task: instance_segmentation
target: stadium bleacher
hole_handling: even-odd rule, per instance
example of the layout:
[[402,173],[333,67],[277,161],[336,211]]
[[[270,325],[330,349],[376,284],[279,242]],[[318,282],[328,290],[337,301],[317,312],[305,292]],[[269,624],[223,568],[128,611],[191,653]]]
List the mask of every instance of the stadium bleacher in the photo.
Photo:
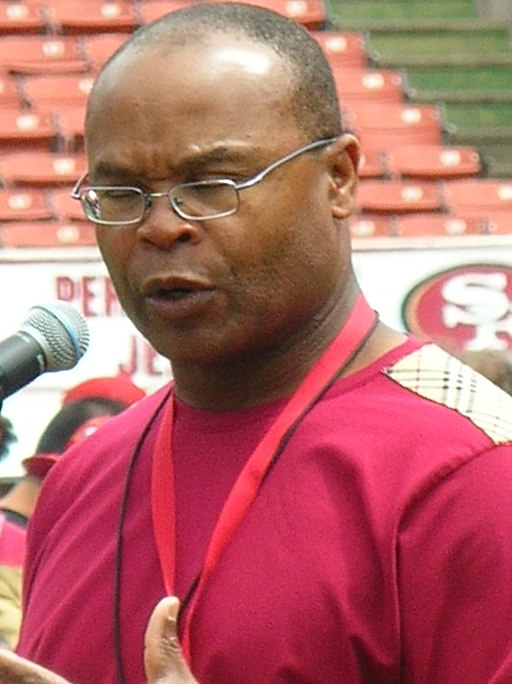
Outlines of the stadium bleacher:
[[[423,0],[419,2],[393,0],[253,0],[257,4],[274,9],[303,25],[317,40],[332,65],[341,100],[345,127],[359,135],[364,150],[357,210],[350,227],[354,236],[364,238],[412,239],[422,235],[449,239],[454,236],[512,234],[508,220],[512,215],[512,63],[508,26],[502,21],[482,19],[473,0]],[[80,207],[69,199],[69,187],[85,167],[83,152],[83,124],[86,99],[99,68],[135,28],[193,0],[87,0],[87,13],[81,0],[2,0],[0,8],[0,247],[94,245],[93,232],[81,216]]]

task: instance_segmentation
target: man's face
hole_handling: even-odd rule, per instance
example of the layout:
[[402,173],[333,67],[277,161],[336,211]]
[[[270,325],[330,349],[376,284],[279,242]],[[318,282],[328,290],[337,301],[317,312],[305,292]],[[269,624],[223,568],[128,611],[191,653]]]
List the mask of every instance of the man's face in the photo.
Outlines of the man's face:
[[[346,236],[332,215],[333,193],[332,170],[325,150],[300,157],[277,169],[256,186],[240,191],[240,210],[230,217],[188,222],[171,211],[167,198],[158,198],[140,225],[120,227],[98,226],[96,237],[124,310],[156,349],[174,363],[211,364],[266,353],[296,338],[304,340],[338,295],[348,267]],[[105,71],[90,102],[86,133],[90,185],[134,185],[149,191],[166,191],[178,183],[224,178],[242,181],[289,152],[311,141],[299,130],[289,104],[289,77],[277,54],[244,38],[222,35],[191,47],[170,49],[151,46],[136,53],[128,51]]]

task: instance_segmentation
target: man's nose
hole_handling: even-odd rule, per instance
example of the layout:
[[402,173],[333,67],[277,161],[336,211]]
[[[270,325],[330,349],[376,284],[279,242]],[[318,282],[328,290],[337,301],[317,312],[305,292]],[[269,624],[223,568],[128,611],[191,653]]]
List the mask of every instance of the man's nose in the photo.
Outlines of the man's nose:
[[174,210],[171,204],[167,193],[151,197],[151,204],[137,229],[138,237],[162,249],[168,249],[178,242],[191,242],[195,244],[201,241],[202,227],[198,221],[193,221],[180,217]]

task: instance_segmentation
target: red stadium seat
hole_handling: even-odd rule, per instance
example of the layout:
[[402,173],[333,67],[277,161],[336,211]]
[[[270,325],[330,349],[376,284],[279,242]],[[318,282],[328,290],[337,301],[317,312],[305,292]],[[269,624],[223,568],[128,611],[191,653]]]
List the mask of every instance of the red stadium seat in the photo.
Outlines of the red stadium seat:
[[353,215],[350,219],[349,224],[352,237],[358,239],[366,239],[378,237],[384,237],[388,238],[392,236],[392,225],[393,227],[392,217],[386,216],[377,216]]
[[90,91],[94,81],[94,75],[64,74],[53,75],[25,76],[20,77],[20,88],[25,103],[32,108],[51,103],[62,104],[72,104],[85,106]]
[[0,34],[8,35],[31,34],[43,33],[47,28],[47,23],[45,19],[41,2],[29,2],[26,0],[12,1],[4,1],[0,3]]
[[427,144],[411,144],[393,147],[386,155],[387,167],[392,175],[398,177],[407,177],[442,180],[476,176],[481,169],[480,157],[476,148],[468,146],[435,145]]
[[86,221],[78,222],[41,221],[39,222],[23,222],[0,225],[0,247],[7,248],[40,248],[96,246],[94,229],[93,225]]
[[48,150],[57,139],[58,131],[54,117],[48,113],[38,113],[18,107],[3,106],[0,110],[0,149],[12,150],[13,146],[20,147],[31,147],[38,146]]
[[[323,0],[249,0],[248,4],[251,4],[269,9],[285,16],[310,30],[318,30],[324,28],[327,18],[327,12],[325,4]],[[141,7],[149,6],[158,0],[143,0]],[[172,2],[168,2],[169,10]],[[236,2],[238,0],[231,0]]]
[[10,36],[0,36],[0,69],[18,73],[38,74],[59,73],[74,73],[87,71],[88,65],[82,53],[80,43],[75,37],[67,36],[28,35],[14,35]]
[[485,217],[484,223],[485,225],[485,232],[492,235],[497,235],[512,236],[512,211],[507,211],[503,210],[498,212],[489,212]]
[[470,235],[482,235],[484,232],[484,222],[482,217],[467,217],[448,214],[410,214],[394,217],[393,233],[397,236],[406,238],[429,237],[460,237]]
[[46,186],[71,185],[86,170],[86,162],[83,154],[57,154],[39,150],[0,154],[0,177],[5,187],[22,186]]
[[85,104],[79,105],[71,103],[70,105],[50,102],[50,103],[41,104],[36,111],[51,115],[55,123],[58,137],[56,148],[63,151],[83,151],[84,143]]
[[410,104],[402,102],[389,102],[375,103],[362,100],[354,100],[346,104],[344,116],[345,126],[357,133],[361,140],[363,147],[367,150],[373,149],[385,152],[390,151],[401,145],[422,144],[442,145],[444,124],[441,110],[437,105],[425,104]]
[[379,104],[386,102],[401,102],[404,96],[403,83],[402,77],[398,71],[382,69],[376,69],[352,67],[333,65],[333,73],[342,107],[354,100],[359,102],[366,101],[373,101]]
[[379,152],[373,150],[368,152],[363,151],[363,152],[359,169],[359,177],[364,179],[375,178],[373,179],[384,178],[387,174],[387,168],[384,156]]
[[129,33],[120,32],[118,33],[101,33],[81,36],[81,42],[84,55],[90,67],[93,71],[98,71],[105,63],[110,56],[130,37]]
[[23,103],[23,99],[17,76],[11,74],[5,70],[0,69],[0,105],[5,106],[21,107]]
[[66,188],[55,188],[48,192],[47,200],[53,211],[54,216],[55,216],[61,220],[70,220],[81,221],[86,220],[80,202],[70,197],[70,190],[67,186]]
[[357,32],[325,31],[312,31],[311,34],[315,38],[322,48],[330,64],[334,67],[338,66],[351,67],[367,68],[367,46],[364,34]]
[[8,190],[3,187],[0,191],[0,222],[15,221],[32,221],[53,219],[54,215],[46,194],[43,190],[34,188]]
[[449,209],[455,212],[463,212],[467,215],[495,214],[501,211],[512,212],[512,180],[470,178],[461,180],[445,181],[442,187],[446,204]]
[[197,0],[139,0],[138,7],[138,14],[141,24],[145,24],[149,23],[174,10],[197,4]]
[[437,183],[424,181],[367,180],[360,183],[356,197],[356,205],[362,213],[375,214],[386,214],[442,211],[444,207],[441,194]]
[[81,0],[47,0],[47,15],[53,33],[71,34],[75,33],[80,34],[103,32],[131,32],[138,26],[139,22],[134,5],[123,0],[86,0],[86,4]]

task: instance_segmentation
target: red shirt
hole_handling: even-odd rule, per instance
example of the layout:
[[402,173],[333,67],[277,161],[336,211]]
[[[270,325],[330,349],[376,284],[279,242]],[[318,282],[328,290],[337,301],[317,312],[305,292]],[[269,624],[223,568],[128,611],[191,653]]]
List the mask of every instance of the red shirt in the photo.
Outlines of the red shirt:
[[[369,367],[335,383],[304,418],[270,472],[200,596],[190,625],[192,669],[200,684],[454,684],[503,683],[512,681],[512,449],[464,415],[465,409],[453,410],[415,390],[416,366],[404,372],[402,361],[415,358],[419,344],[413,340]],[[52,669],[76,684],[111,684],[115,681],[113,651],[113,590],[116,573],[120,576],[120,625],[124,675],[127,684],[143,684],[143,632],[152,609],[164,591],[151,519],[151,464],[158,417],[144,441],[130,477],[120,560],[115,560],[120,506],[129,462],[137,439],[163,395],[162,391],[125,412],[62,458],[48,477],[30,527],[25,591],[26,611],[19,652]],[[177,406],[173,436],[177,511],[177,592],[182,598],[199,568],[216,517],[238,472],[281,408],[278,404],[217,415]],[[512,399],[501,394],[500,427],[512,413]],[[441,371],[442,382],[451,388],[458,383],[456,373]],[[503,442],[512,432],[505,426]]]

